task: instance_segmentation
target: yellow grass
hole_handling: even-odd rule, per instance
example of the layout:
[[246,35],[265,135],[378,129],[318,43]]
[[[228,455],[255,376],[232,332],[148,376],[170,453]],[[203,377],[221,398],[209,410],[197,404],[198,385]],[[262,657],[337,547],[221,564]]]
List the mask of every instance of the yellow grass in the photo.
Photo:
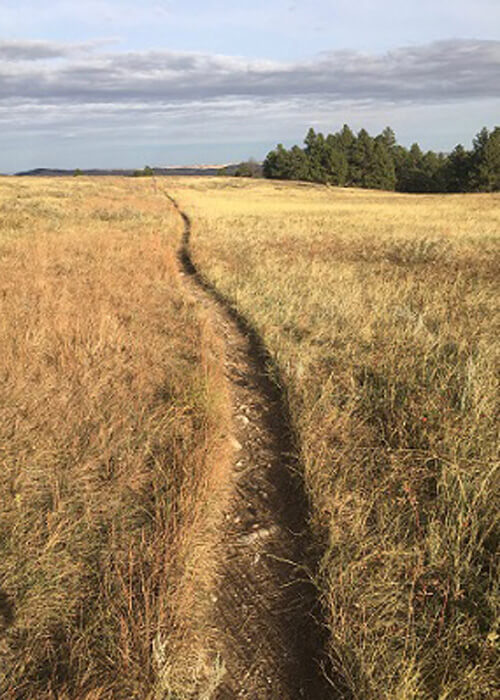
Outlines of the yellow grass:
[[180,687],[188,693],[207,672],[206,612],[213,573],[212,543],[227,480],[227,400],[221,381],[221,348],[206,319],[200,318],[180,283],[176,259],[182,224],[150,181],[78,178],[69,180],[7,179],[0,180],[0,697],[5,698],[134,698],[163,697],[165,691]]
[[259,330],[278,365],[300,444],[313,528],[325,554],[317,578],[330,631],[331,679],[340,697],[375,699],[488,698],[495,696],[494,660],[498,636],[498,577],[494,564],[498,490],[496,404],[499,195],[413,196],[295,184],[214,179],[55,179],[0,179],[0,697],[74,699],[208,697],[219,668],[207,624],[220,517],[230,480],[227,431],[230,420],[221,367],[222,349],[206,317],[200,317],[179,278],[176,259],[183,224],[162,193],[168,189],[193,218],[193,255],[201,270]]
[[500,195],[417,196],[326,188],[298,184],[207,179],[166,181],[166,186],[193,219],[193,257],[203,274],[255,325],[278,364],[300,442],[306,486],[312,502],[312,523],[325,551],[318,579],[330,630],[331,677],[341,697],[393,700],[415,698],[492,698],[495,694],[495,647],[498,642],[498,576],[494,565],[498,494],[495,367],[497,359]]

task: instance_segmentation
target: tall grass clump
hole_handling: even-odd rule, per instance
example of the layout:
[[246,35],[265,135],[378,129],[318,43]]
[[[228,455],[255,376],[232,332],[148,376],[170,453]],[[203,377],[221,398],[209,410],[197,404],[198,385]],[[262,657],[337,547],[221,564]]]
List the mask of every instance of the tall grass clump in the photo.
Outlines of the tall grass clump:
[[193,251],[198,267],[258,329],[279,366],[301,447],[305,484],[311,500],[311,524],[325,551],[317,580],[329,629],[332,694],[339,697],[367,699],[486,699],[496,696],[495,664],[498,641],[498,571],[495,561],[498,526],[497,339],[500,211],[499,195],[413,196],[274,183],[179,180],[174,187],[175,195],[194,220]]
[[221,385],[221,350],[207,320],[200,319],[180,283],[175,256],[180,237],[180,222],[146,184],[115,179],[103,183],[82,178],[75,181],[5,180],[0,183],[0,601],[0,694],[2,698],[163,698],[171,689],[197,687],[214,662],[206,655],[206,610],[212,578],[213,533],[225,487],[227,401]]

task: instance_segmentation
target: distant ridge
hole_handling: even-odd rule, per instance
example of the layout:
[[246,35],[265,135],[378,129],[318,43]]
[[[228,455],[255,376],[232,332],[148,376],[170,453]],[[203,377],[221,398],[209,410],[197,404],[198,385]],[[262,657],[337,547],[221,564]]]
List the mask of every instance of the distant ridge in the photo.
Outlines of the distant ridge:
[[[140,171],[136,169],[66,169],[37,168],[29,170],[15,173],[16,176],[38,176],[53,177],[72,176],[76,174],[90,176],[133,176]],[[223,169],[225,174],[232,175],[238,167],[238,164],[227,164],[229,165],[191,166],[156,167],[152,168],[154,175],[163,176],[178,176],[182,175],[189,176],[210,176],[216,175]]]

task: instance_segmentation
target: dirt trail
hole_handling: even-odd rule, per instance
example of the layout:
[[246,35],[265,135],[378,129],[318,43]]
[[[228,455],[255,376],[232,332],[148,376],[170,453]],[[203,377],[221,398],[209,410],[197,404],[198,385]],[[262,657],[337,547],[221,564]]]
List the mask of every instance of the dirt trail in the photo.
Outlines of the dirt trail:
[[235,493],[226,516],[222,547],[224,559],[220,564],[219,579],[214,606],[214,624],[219,645],[218,651],[225,668],[224,678],[215,696],[218,700],[228,700],[236,698],[286,700],[319,700],[334,697],[320,666],[322,632],[317,620],[318,608],[315,589],[309,581],[309,567],[313,559],[306,526],[307,505],[301,482],[285,403],[275,384],[270,380],[268,370],[271,361],[259,337],[248,324],[212,286],[202,279],[192,262],[189,252],[191,221],[171,196],[167,196],[184,220],[183,246],[179,256],[188,290],[200,304],[211,309],[217,331],[225,341],[226,364],[225,372],[232,396],[235,432]]

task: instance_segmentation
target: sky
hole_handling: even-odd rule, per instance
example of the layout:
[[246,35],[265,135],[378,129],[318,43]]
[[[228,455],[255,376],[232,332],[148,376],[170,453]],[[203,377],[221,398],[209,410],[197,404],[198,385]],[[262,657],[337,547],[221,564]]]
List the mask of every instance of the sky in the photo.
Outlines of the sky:
[[376,134],[389,124],[405,146],[417,141],[425,149],[449,151],[459,142],[467,146],[483,125],[491,128],[500,123],[500,0],[307,0],[225,0],[0,0],[0,172],[15,172],[36,167],[130,167],[233,162],[252,157],[260,159],[278,142],[301,143],[310,125],[322,132],[336,131],[344,124]]

